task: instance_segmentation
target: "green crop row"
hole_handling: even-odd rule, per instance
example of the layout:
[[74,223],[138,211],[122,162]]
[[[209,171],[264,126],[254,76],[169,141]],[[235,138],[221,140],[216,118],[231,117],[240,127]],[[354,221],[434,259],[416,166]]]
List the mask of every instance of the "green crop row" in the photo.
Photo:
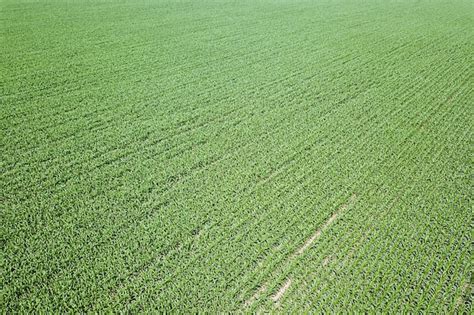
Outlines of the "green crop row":
[[473,21],[470,1],[286,0],[168,0],[112,1],[4,1],[0,6],[2,25],[0,130],[1,246],[0,299],[3,312],[273,312],[399,312],[472,313],[472,188]]

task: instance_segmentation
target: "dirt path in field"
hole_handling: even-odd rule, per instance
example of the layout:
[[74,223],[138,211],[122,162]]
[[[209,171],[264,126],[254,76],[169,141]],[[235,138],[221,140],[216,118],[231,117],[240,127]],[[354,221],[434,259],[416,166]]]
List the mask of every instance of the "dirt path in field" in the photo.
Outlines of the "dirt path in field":
[[[348,200],[335,211],[323,225],[319,228],[292,254],[289,257],[284,264],[288,265],[292,261],[303,254],[306,250],[312,246],[322,234],[337,218],[340,215],[352,205],[356,202],[357,197],[354,193]],[[278,306],[279,302],[291,285],[293,279],[288,278],[282,286],[270,297],[273,302]],[[247,300],[244,303],[244,308],[251,306],[255,301],[259,299],[261,295],[265,293],[268,287],[268,282],[266,282]],[[327,265],[331,259],[330,257],[326,257],[323,262],[323,266]]]
[[294,257],[302,254],[321,236],[322,232],[328,228],[336,219],[337,217],[351,205],[356,201],[356,196],[357,195],[353,194],[346,203],[341,206],[337,211],[333,213],[329,219],[317,230],[315,232],[312,236],[308,238],[302,246],[292,255],[290,259],[294,258]]
[[279,287],[281,288],[270,298],[276,303],[279,302],[279,301],[281,298],[285,293],[290,286],[292,281],[291,278],[285,282],[283,286]]
[[266,284],[264,284],[256,291],[252,297],[245,301],[244,306],[245,308],[253,304],[260,296],[263,293],[267,290]]

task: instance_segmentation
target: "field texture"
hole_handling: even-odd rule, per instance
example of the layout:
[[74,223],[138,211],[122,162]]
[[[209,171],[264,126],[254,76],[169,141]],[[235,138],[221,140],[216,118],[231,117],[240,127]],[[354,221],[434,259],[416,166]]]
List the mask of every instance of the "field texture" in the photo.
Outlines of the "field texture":
[[473,100],[474,6],[472,1],[285,0],[193,1],[4,1],[0,3],[1,36],[0,163],[1,243],[0,300],[2,313],[36,311],[226,311],[383,311],[472,312],[473,146]]

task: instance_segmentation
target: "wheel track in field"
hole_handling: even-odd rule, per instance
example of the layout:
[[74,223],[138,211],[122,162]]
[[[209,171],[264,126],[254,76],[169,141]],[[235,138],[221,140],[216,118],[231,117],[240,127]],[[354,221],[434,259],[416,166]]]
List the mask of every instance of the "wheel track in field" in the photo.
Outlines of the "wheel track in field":
[[[428,119],[429,119],[429,118],[434,112],[434,110],[429,113],[428,114],[428,118],[425,118],[425,120]],[[445,117],[445,115],[446,115],[450,112],[445,112],[443,117]],[[419,128],[418,128],[413,132],[418,131],[421,129]],[[343,296],[343,294],[340,295]]]
[[[158,257],[162,258],[162,255],[158,255]],[[216,224],[212,225],[213,226]]]
[[[347,299],[348,295],[343,292],[339,294],[339,298],[345,296]],[[378,276],[379,274],[380,276],[381,271],[379,270],[378,274],[377,274],[372,278],[377,278]],[[413,248],[411,253],[412,253],[417,249]],[[395,250],[396,250],[396,247],[392,246],[392,249]],[[377,263],[375,261],[377,260],[374,260],[373,264]],[[366,268],[363,270],[369,269],[371,268]],[[384,255],[387,256],[389,256],[389,254]],[[379,282],[379,286],[381,283],[383,282]],[[347,300],[344,302],[347,303]],[[359,272],[362,272],[362,268],[361,271]],[[447,114],[446,112],[445,115]],[[443,117],[445,117],[444,115]],[[418,130],[419,132],[419,129]]]
[[[388,162],[388,158],[390,157],[386,157],[384,160],[385,162],[382,162],[382,164],[386,162],[387,160]],[[407,141],[409,139],[404,139],[403,142]],[[364,176],[367,177],[368,177],[369,174],[368,173]],[[265,285],[268,287],[268,284]],[[380,128],[376,128],[377,130]],[[271,276],[268,277],[271,278]]]
[[[341,292],[339,296],[346,296],[347,299],[348,295],[343,292]],[[367,268],[361,268],[357,270],[359,270],[359,273],[363,272],[363,270],[367,270]],[[379,259],[373,259],[372,262],[373,264],[377,263],[375,262],[380,260]],[[351,267],[353,266],[349,266],[345,269],[350,270],[354,269]],[[402,161],[404,160],[400,160],[400,163],[404,162]],[[421,143],[424,145],[426,145],[426,143]],[[415,169],[416,165],[412,168]],[[419,153],[422,150],[418,150]],[[435,151],[433,148],[432,151]],[[412,190],[414,186],[415,185],[413,185]],[[431,153],[431,150],[430,152],[427,153]],[[438,153],[439,155],[439,150]],[[415,150],[414,148],[413,150]],[[424,150],[423,152],[425,152]],[[381,250],[380,252],[382,252]],[[388,255],[387,253],[386,255]],[[429,148],[429,145],[428,146]]]
[[[165,202],[167,201],[163,202],[162,202],[157,205],[156,205],[152,208],[156,208],[157,206],[161,206],[166,205],[170,202]],[[216,160],[211,162],[212,163],[206,164],[209,166],[214,164],[220,161],[221,159],[220,160]],[[223,158],[226,158],[233,156],[231,155],[233,154],[228,154],[228,155]],[[141,221],[143,220],[138,220]],[[198,170],[200,170],[199,168]],[[162,193],[164,193],[163,191]],[[151,191],[150,192],[151,194]],[[105,241],[104,242],[105,244]]]
[[[408,147],[405,148],[405,149],[398,153],[398,156],[402,156],[407,150],[408,152]],[[391,156],[387,156],[382,163],[378,163],[382,165],[391,158],[392,158]],[[405,137],[402,141],[403,144],[409,140],[409,137]],[[378,187],[377,189],[383,188],[383,184],[377,184],[376,187]],[[350,235],[349,235],[345,237],[347,238],[345,239],[351,239]],[[398,197],[397,197],[392,200],[397,200],[400,198]],[[399,167],[397,166],[393,166],[393,168]],[[388,214],[388,212],[385,213]],[[377,217],[375,216],[374,216],[372,217]],[[400,163],[402,162],[401,160]],[[366,221],[365,219],[364,222]],[[375,221],[374,219],[373,221]],[[328,250],[329,252],[329,249]]]
[[377,129],[378,129],[378,128],[377,127]]
[[[348,266],[343,269],[344,266],[346,262],[342,263],[344,264],[341,264],[340,270],[353,270],[353,269],[352,265]],[[318,292],[322,292],[328,284],[328,282],[326,281],[323,286],[318,289]],[[373,261],[377,261],[379,260],[374,258]],[[360,255],[363,256],[365,255]],[[347,259],[346,261],[348,261]],[[327,280],[326,278],[325,280]],[[321,280],[320,282],[322,282]],[[380,255],[380,252],[379,253]],[[354,265],[354,262],[353,263]]]
[[[357,199],[356,194],[352,194],[352,196],[343,204],[321,225],[318,228],[310,237],[306,239],[302,245],[298,248],[281,263],[287,265],[291,264],[301,256],[310,247],[320,238],[323,232],[329,228],[332,223],[348,209],[353,206]],[[263,283],[257,291],[252,295],[250,299],[245,300],[243,307],[245,309],[253,305],[254,302],[260,298],[262,294],[265,294],[269,286],[268,281]],[[292,277],[286,277],[284,285],[271,297],[274,303],[278,303],[285,293],[290,286],[292,281]]]
[[[352,260],[354,256],[361,248],[367,239],[375,230],[375,222],[384,218],[387,217],[390,212],[395,206],[398,200],[396,196],[390,196],[389,200],[381,207],[383,211],[372,212],[374,211],[367,211],[363,215],[365,216],[363,229],[358,229],[355,231],[350,228],[354,225],[346,226],[345,230],[349,230],[347,233],[342,234],[341,239],[338,243],[338,247],[337,251],[340,253],[344,253],[348,250],[347,255],[344,255],[342,259],[338,258],[334,258],[334,261],[330,262],[331,265],[337,264],[338,267],[332,267],[333,270],[339,270],[343,268],[345,264]],[[323,248],[325,257],[335,256],[334,252],[331,253],[332,248]],[[294,266],[291,266],[292,270],[288,272],[288,276],[295,272],[295,269],[298,268],[301,263],[295,261]],[[370,191],[374,194],[377,193],[383,185],[382,184]],[[317,294],[321,293],[321,289],[317,289]],[[322,279],[327,280],[327,277]],[[325,268],[324,264],[322,267]]]

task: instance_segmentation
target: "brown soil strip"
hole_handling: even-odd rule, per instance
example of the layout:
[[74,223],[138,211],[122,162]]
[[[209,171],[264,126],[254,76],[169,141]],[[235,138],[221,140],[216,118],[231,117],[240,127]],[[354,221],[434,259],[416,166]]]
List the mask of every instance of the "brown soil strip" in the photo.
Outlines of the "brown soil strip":
[[247,307],[251,305],[259,298],[262,293],[266,291],[267,288],[266,284],[264,284],[256,291],[252,297],[245,301],[244,306],[245,307]]
[[288,279],[283,286],[280,287],[280,288],[271,298],[275,303],[278,302],[285,293],[290,286],[292,281],[291,279]]
[[[303,253],[306,250],[319,238],[323,231],[327,229],[336,219],[338,216],[350,206],[355,203],[357,197],[354,193],[345,204],[341,205],[335,213],[333,213],[329,219],[310,237],[306,240],[304,244],[287,259],[286,262],[287,263]],[[252,305],[267,289],[267,284],[265,283],[247,300],[245,301],[244,306],[246,308]],[[281,298],[285,293],[290,286],[292,281],[290,277],[285,283],[271,298],[277,305]],[[326,266],[330,262],[332,257],[330,256],[323,260],[323,266]]]
[[457,310],[465,303],[466,299],[466,297],[472,293],[472,285],[468,284],[470,283],[465,283],[462,287],[461,295],[457,300],[455,304],[455,310]]
[[332,215],[311,237],[307,239],[303,245],[296,252],[292,257],[299,255],[300,255],[316,241],[320,236],[324,230],[328,228],[329,225],[333,223],[340,213],[346,210],[350,205],[354,203],[356,199],[356,195],[354,193],[345,204],[344,204],[334,213]]

